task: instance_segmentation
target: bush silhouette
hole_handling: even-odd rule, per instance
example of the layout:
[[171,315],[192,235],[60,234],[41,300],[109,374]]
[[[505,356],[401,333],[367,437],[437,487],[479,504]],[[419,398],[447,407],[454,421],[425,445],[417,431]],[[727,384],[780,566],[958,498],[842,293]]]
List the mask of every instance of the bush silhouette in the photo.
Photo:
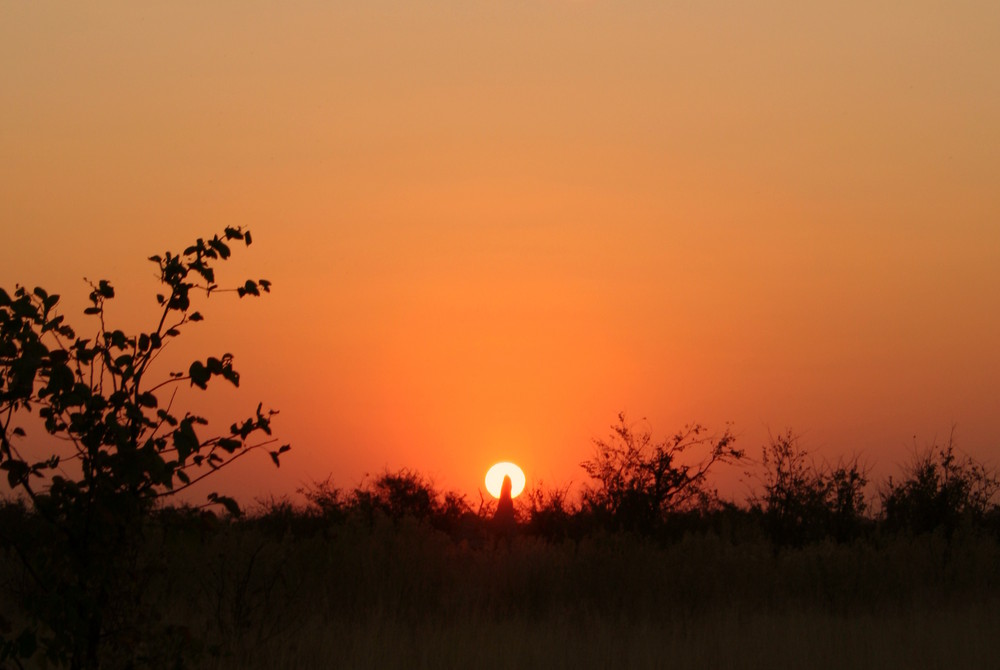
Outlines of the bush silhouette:
[[997,506],[993,500],[1000,487],[996,472],[970,457],[961,458],[956,452],[953,431],[944,447],[931,446],[926,452],[917,455],[909,466],[902,481],[897,481],[890,478],[881,492],[883,520],[888,530],[915,533],[931,532],[940,529],[949,536],[962,525],[982,524],[997,513]]
[[828,537],[842,542],[856,537],[864,526],[868,508],[864,496],[864,487],[867,483],[867,476],[857,458],[840,462],[836,466],[818,465],[810,458],[810,453],[799,446],[797,437],[790,431],[772,439],[763,449],[762,457],[764,494],[752,503],[763,511],[766,530],[776,545],[800,545]]
[[[250,232],[227,227],[222,236],[199,240],[181,252],[151,257],[164,290],[156,296],[160,312],[151,330],[132,335],[109,326],[105,306],[116,294],[108,280],[91,283],[90,304],[83,312],[96,321],[96,337],[82,339],[57,311],[59,297],[40,288],[0,291],[0,465],[11,488],[27,497],[33,515],[46,524],[45,537],[2,537],[3,544],[14,548],[35,584],[25,604],[32,624],[4,638],[0,658],[30,657],[40,645],[49,659],[76,668],[96,668],[101,663],[102,649],[127,640],[137,599],[136,555],[145,522],[158,502],[180,492],[252,451],[271,444],[271,413],[258,405],[256,413],[210,439],[198,435],[208,420],[194,413],[177,414],[172,410],[174,394],[182,383],[203,390],[217,377],[237,386],[240,379],[229,353],[192,362],[186,370],[152,377],[159,353],[186,327],[203,319],[192,307],[195,295],[231,291],[244,298],[270,291],[268,280],[248,280],[233,290],[216,285],[214,264],[230,258],[232,242],[251,243]],[[38,423],[66,448],[32,458],[41,441],[26,447],[27,427]],[[238,515],[239,508],[233,499],[212,492],[207,499]],[[269,451],[276,465],[288,445]]]
[[465,517],[471,514],[471,509],[463,495],[451,491],[442,493],[434,487],[433,483],[418,473],[405,468],[395,472],[387,471],[357,487],[348,494],[337,488],[329,478],[321,482],[315,482],[299,491],[308,501],[313,509],[330,522],[338,522],[348,518],[357,518],[368,524],[374,524],[380,517],[396,522],[409,518],[428,523],[442,530],[451,530],[457,528]]
[[[620,528],[642,532],[650,532],[662,524],[668,513],[684,509],[712,494],[706,486],[706,476],[717,463],[732,463],[740,460],[745,454],[732,446],[735,438],[728,429],[720,436],[703,436],[704,428],[698,425],[688,426],[670,438],[656,443],[648,430],[636,431],[621,412],[608,440],[595,440],[596,452],[593,458],[582,463],[582,467],[596,483],[584,490],[583,505],[599,521]],[[695,463],[684,462],[685,457],[690,450],[707,450]]]
[[525,513],[527,531],[534,535],[554,539],[568,536],[577,528],[574,520],[580,518],[580,509],[569,501],[569,486],[547,488],[541,482],[536,486],[524,491],[520,499]]

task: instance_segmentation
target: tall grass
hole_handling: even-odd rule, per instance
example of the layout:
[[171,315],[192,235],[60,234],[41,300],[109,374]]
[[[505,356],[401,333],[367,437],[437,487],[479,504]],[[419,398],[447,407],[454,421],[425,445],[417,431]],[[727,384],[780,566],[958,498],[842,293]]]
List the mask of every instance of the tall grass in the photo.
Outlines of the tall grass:
[[973,532],[949,539],[941,535],[880,537],[850,544],[823,543],[777,550],[767,541],[736,542],[711,532],[688,534],[668,544],[625,534],[597,534],[577,540],[552,541],[526,536],[460,539],[415,520],[379,518],[374,524],[339,522],[298,534],[254,521],[224,522],[211,529],[189,524],[151,527],[144,559],[149,582],[142,610],[158,613],[147,634],[136,640],[151,666],[227,668],[651,667],[767,668],[780,667],[993,667],[1000,654],[1000,544],[991,536]]
[[[768,668],[779,667],[907,667],[911,668],[996,667],[1000,647],[1000,539],[987,528],[913,535],[873,531],[851,542],[820,541],[798,547],[776,545],[762,532],[710,519],[677,518],[688,530],[654,537],[595,529],[582,534],[532,535],[526,527],[512,535],[492,532],[488,521],[449,531],[406,515],[395,519],[380,512],[331,518],[278,505],[243,520],[220,520],[195,514],[161,513],[146,526],[138,555],[136,601],[122,603],[117,619],[131,622],[102,666],[120,668],[137,659],[139,667],[246,668],[365,667],[591,668],[614,667]],[[20,606],[40,594],[10,550],[0,552],[0,612],[16,624],[24,620]],[[17,527],[30,534],[33,523],[29,515]]]
[[357,668],[716,668],[994,668],[1000,649],[995,632],[1000,624],[1000,614],[986,606],[972,605],[936,611],[912,610],[885,615],[859,614],[844,616],[821,611],[743,614],[734,608],[660,621],[639,621],[593,612],[586,615],[549,615],[541,618],[515,617],[499,619],[435,620],[405,623],[391,618],[354,622],[312,620],[283,639],[245,649],[205,667],[221,668],[293,668],[316,667]]

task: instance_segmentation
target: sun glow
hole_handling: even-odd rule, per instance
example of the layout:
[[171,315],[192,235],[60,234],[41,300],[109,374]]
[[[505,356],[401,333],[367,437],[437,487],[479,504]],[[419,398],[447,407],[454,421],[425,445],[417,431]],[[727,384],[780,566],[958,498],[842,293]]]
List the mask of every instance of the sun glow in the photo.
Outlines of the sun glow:
[[524,474],[520,467],[513,463],[509,462],[499,462],[492,466],[485,475],[485,484],[488,491],[493,497],[498,498],[500,497],[503,480],[505,476],[509,476],[512,484],[511,497],[517,497],[525,488],[526,479]]

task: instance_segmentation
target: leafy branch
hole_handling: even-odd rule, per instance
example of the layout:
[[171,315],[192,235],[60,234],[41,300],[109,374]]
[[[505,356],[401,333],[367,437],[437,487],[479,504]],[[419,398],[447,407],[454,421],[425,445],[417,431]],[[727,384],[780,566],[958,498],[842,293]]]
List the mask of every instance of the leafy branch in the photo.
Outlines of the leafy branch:
[[[240,298],[270,293],[271,283],[264,279],[248,279],[232,288],[219,288],[214,265],[231,257],[231,243],[251,244],[250,232],[227,226],[221,235],[198,240],[181,252],[150,256],[163,289],[155,295],[159,311],[153,329],[132,335],[108,325],[107,306],[116,293],[109,280],[90,282],[89,304],[83,313],[97,322],[93,337],[82,338],[58,312],[59,297],[39,287],[30,290],[18,285],[11,294],[0,288],[0,471],[5,472],[8,486],[26,494],[36,512],[59,531],[66,545],[44,561],[63,561],[57,590],[67,601],[35,612],[37,621],[46,625],[51,635],[43,640],[50,654],[68,660],[73,667],[96,667],[105,635],[102,617],[127,566],[126,558],[155,502],[185,490],[246,455],[274,444],[270,424],[275,412],[258,405],[254,415],[233,423],[228,432],[206,438],[197,434],[209,421],[189,411],[180,416],[172,410],[179,384],[205,391],[216,377],[238,387],[240,380],[231,352],[192,361],[186,370],[148,381],[161,352],[188,326],[204,319],[193,307],[197,293],[234,292]],[[28,439],[26,416],[39,417],[46,433],[71,448],[30,461],[25,453],[39,450],[37,443],[23,452],[17,445]],[[241,513],[234,499],[212,492],[207,504],[221,505],[234,515]],[[290,445],[282,445],[268,452],[276,466]],[[22,649],[10,640],[1,640],[4,649]],[[31,571],[36,568],[22,550],[20,554]],[[71,475],[61,465],[73,463]]]

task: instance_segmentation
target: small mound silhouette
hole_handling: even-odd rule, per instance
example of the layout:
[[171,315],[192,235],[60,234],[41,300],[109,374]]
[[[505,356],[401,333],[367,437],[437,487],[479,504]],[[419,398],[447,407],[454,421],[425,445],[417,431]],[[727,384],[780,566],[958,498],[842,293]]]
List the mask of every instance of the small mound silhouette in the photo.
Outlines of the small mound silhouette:
[[502,483],[500,495],[497,508],[493,518],[493,523],[496,529],[501,532],[506,533],[512,532],[516,524],[511,492],[512,490],[512,481],[510,477],[505,475]]

